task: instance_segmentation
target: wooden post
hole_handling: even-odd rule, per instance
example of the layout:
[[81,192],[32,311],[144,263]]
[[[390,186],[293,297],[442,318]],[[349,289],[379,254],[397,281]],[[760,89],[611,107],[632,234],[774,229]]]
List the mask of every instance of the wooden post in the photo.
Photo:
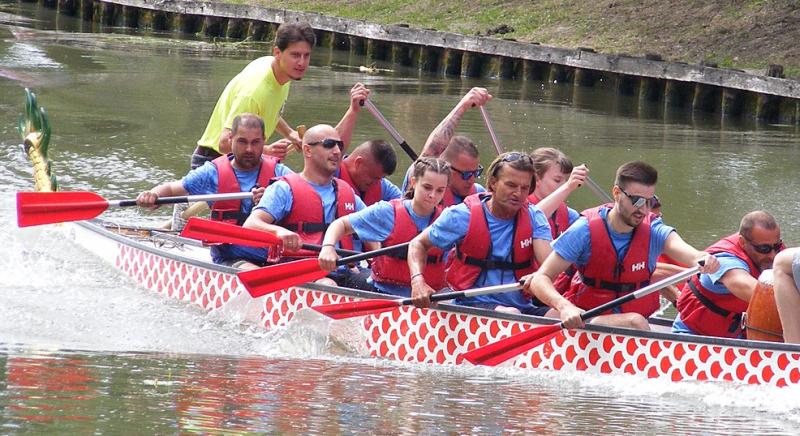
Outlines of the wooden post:
[[225,34],[226,20],[218,17],[209,16],[205,16],[203,22],[202,29],[202,33],[207,37],[211,38],[223,36]]
[[539,81],[543,81],[547,78],[549,64],[542,62],[527,60],[523,61],[522,72],[524,80]]
[[574,71],[574,85],[578,86],[593,87],[597,79],[597,74],[593,70],[589,70],[580,68],[576,68]]
[[644,102],[658,102],[663,94],[665,83],[663,80],[642,77],[639,81],[639,93],[640,105]]
[[389,60],[390,48],[389,44],[387,42],[378,40],[371,39],[367,41],[367,58],[370,60],[380,60],[384,61]]
[[523,73],[523,62],[519,59],[504,57],[500,57],[499,77],[506,79],[517,79],[521,77]]
[[665,103],[666,107],[681,108],[688,106],[689,101],[693,94],[693,86],[684,82],[671,80],[667,80],[665,87]]
[[444,72],[443,70],[444,75],[455,76],[460,76],[462,69],[462,59],[465,53],[459,50],[449,49],[445,49]]
[[366,43],[364,38],[356,36],[349,36],[350,42],[350,50],[351,54],[358,55],[366,55]]
[[428,72],[439,72],[442,64],[441,60],[444,56],[445,50],[438,47],[424,46],[420,49],[419,60],[419,64],[420,70]]
[[738,117],[742,115],[745,101],[743,91],[726,88],[722,92],[721,110],[723,117]]
[[230,18],[227,24],[225,36],[231,39],[243,39],[246,35],[246,24],[243,19],[238,19]]
[[696,110],[713,113],[720,110],[722,103],[721,92],[721,88],[715,86],[696,83],[693,96],[692,106],[693,110]]
[[756,119],[763,121],[773,123],[778,121],[779,117],[780,97],[774,95],[762,94],[759,93],[757,99]]
[[470,52],[463,52],[461,66],[461,75],[465,77],[483,77],[483,74],[487,61],[486,57],[480,53]]

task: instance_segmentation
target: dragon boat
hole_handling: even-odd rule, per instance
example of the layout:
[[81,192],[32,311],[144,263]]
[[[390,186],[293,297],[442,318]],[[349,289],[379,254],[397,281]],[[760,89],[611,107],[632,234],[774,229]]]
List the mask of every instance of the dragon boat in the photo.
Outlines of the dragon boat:
[[[706,381],[777,386],[800,385],[800,346],[780,343],[671,334],[669,330],[670,320],[652,318],[653,332],[593,325],[577,330],[562,330],[543,343],[508,360],[505,364],[520,368],[583,372],[587,374],[621,374],[674,381]],[[109,263],[143,287],[162,296],[212,311],[229,309],[235,299],[251,298],[237,277],[237,269],[211,263],[207,245],[150,227],[124,226],[95,219],[62,224],[68,237]],[[356,340],[362,344],[352,351],[370,357],[425,364],[450,365],[468,364],[463,357],[464,353],[530,329],[556,323],[554,319],[511,314],[439,303],[436,308],[420,309],[409,306],[356,318]],[[297,314],[314,306],[368,299],[391,299],[395,297],[359,290],[313,284],[302,284],[263,296],[255,301],[259,314],[251,319],[266,329],[280,328],[292,322],[305,322]],[[58,189],[47,155],[50,130],[44,110],[39,108],[34,95],[28,91],[25,111],[19,126],[25,149],[34,167],[36,190],[45,191]]]

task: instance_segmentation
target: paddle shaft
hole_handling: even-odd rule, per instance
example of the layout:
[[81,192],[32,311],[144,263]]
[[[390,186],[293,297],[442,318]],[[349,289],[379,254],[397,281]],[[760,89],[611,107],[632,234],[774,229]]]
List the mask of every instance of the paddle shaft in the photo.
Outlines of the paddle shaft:
[[479,109],[485,125],[487,129],[493,143],[496,149],[498,155],[503,153],[504,149],[499,140],[496,134],[495,130],[487,112],[484,106],[480,106]]
[[586,181],[588,186],[595,194],[599,198],[607,203],[613,203],[613,198],[605,191],[593,180],[587,176]]
[[[241,200],[240,199],[252,198],[254,192],[237,192],[235,193],[212,194],[200,195],[195,195],[168,197],[159,198],[155,202],[156,205],[183,203],[189,203],[205,201]],[[127,200],[108,200],[108,207],[121,207],[136,206],[137,204],[136,199],[131,199]]]
[[[433,302],[442,301],[457,298],[466,298],[490,294],[510,292],[517,290],[521,290],[522,282],[517,283],[497,285],[468,290],[442,293],[437,293],[430,296],[430,301]],[[412,298],[405,298],[398,301],[398,305],[408,305],[412,304]]]
[[584,321],[599,315],[609,310],[620,306],[626,303],[650,294],[668,286],[675,284],[684,280],[699,272],[701,266],[696,266],[671,276],[633,292],[594,308],[583,313],[581,317]]
[[375,257],[403,249],[409,246],[410,242],[404,243],[382,248],[375,250],[354,255],[343,258],[337,260],[337,265],[343,265],[358,262]]
[[[340,255],[347,256],[355,256],[363,254],[363,252],[348,250],[347,249],[335,248],[336,253]],[[322,247],[321,245],[313,244],[303,243],[300,248],[311,251],[321,251]]]
[[365,100],[361,100],[361,105],[365,107],[375,118],[401,147],[412,160],[417,160],[419,155],[414,151],[400,134],[389,122],[377,108],[369,99]]

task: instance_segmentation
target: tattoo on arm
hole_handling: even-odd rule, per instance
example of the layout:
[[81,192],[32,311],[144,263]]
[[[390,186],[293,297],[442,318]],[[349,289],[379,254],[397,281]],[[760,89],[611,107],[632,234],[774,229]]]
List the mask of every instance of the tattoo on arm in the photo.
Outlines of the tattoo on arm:
[[430,134],[422,151],[421,155],[426,156],[439,157],[444,150],[455,132],[456,128],[460,122],[463,113],[457,106],[439,124]]

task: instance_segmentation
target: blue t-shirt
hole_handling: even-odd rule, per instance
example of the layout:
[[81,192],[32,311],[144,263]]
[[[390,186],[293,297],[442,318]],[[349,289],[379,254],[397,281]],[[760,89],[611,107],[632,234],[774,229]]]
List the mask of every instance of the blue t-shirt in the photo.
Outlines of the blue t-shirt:
[[576,222],[580,217],[580,213],[576,211],[576,210],[569,207],[567,207],[568,213],[568,220],[569,226],[570,226]]
[[[724,295],[731,293],[720,281],[724,274],[733,269],[741,269],[745,271],[749,274],[750,272],[749,267],[746,262],[732,254],[723,252],[724,253],[716,253],[715,256],[718,260],[720,264],[720,268],[713,274],[701,274],[699,278],[700,282],[703,287],[711,292]],[[673,323],[672,331],[676,333],[680,333],[697,334],[682,321],[679,312]]]
[[[554,251],[567,261],[581,267],[587,265],[591,252],[591,239],[588,220],[582,216],[551,244]],[[659,256],[663,250],[666,239],[675,229],[663,223],[660,217],[651,221],[651,234],[648,259],[650,273],[654,271]],[[609,232],[618,259],[623,259],[627,252],[634,232],[618,233],[612,230],[610,226],[606,226]],[[610,209],[604,207],[600,212],[601,218],[606,219]]]
[[[446,251],[464,239],[469,225],[470,211],[464,203],[446,208],[439,218],[434,222],[429,231],[429,238],[433,245]],[[512,262],[512,252],[515,218],[506,220],[497,218],[490,213],[486,205],[488,197],[483,200],[483,209],[488,226],[488,232],[491,237],[491,252],[488,260],[497,261]],[[476,302],[493,304],[524,309],[530,309],[534,307],[530,299],[520,291],[480,296],[466,299],[465,303]],[[496,269],[489,269],[481,272],[473,286],[475,288],[495,285],[516,283],[517,279],[513,271]],[[536,206],[530,204],[528,208],[533,232],[532,239],[552,240],[550,227],[546,217]]]
[[[278,180],[270,185],[265,191],[261,199],[256,208],[264,211],[272,216],[274,223],[278,223],[288,216],[292,208],[293,202],[293,195],[288,183],[282,180]],[[322,202],[324,219],[326,224],[332,223],[336,218],[336,198],[333,183],[322,185],[307,182],[317,193],[320,197]],[[359,196],[355,196],[355,211],[359,211],[365,208],[365,205]],[[358,240],[354,240],[354,250],[361,251],[361,242]]]
[[[219,176],[216,166],[211,162],[207,162],[189,173],[181,181],[184,189],[192,195],[217,194]],[[210,252],[213,262],[218,263],[228,260],[241,259],[258,262],[265,261],[268,251],[264,248],[259,248],[228,244],[212,246]],[[234,172],[242,192],[251,190],[256,184],[259,172],[259,167],[251,171],[243,171],[233,167]],[[279,162],[275,167],[275,176],[279,177],[293,172],[291,169]],[[242,209],[245,213],[250,213],[253,205],[252,198],[241,199]]]
[[[390,202],[382,201],[370,206],[361,211],[348,216],[352,228],[361,240],[381,242],[387,238],[394,228],[395,218],[394,206]],[[399,285],[373,281],[371,276],[369,280],[376,288],[387,294],[409,297],[411,293],[410,287]],[[429,224],[432,216],[417,216],[411,208],[411,200],[403,200],[403,205],[417,228],[418,232],[422,232]]]

